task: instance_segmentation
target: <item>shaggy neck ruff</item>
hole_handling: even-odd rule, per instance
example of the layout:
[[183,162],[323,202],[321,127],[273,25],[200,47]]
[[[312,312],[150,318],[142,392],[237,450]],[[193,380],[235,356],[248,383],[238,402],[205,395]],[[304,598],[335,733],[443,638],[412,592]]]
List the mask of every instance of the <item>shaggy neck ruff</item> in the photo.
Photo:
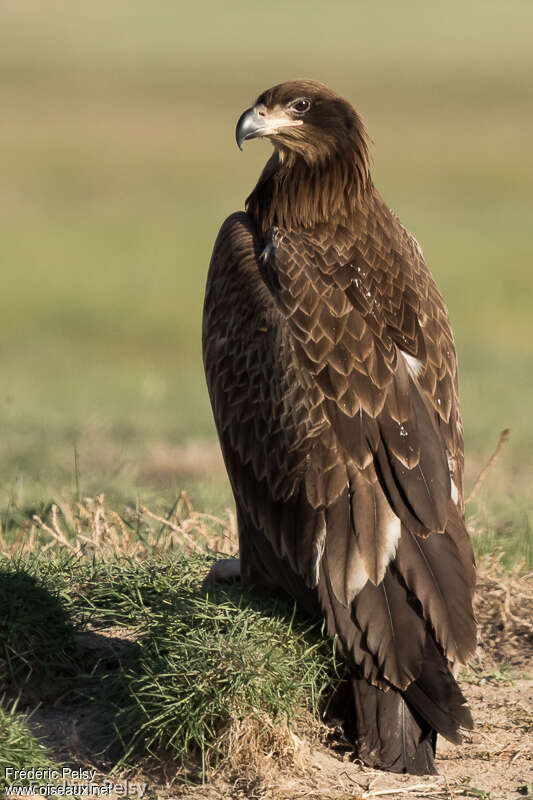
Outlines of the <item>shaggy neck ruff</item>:
[[306,152],[298,152],[279,145],[263,170],[256,186],[246,201],[246,209],[254,221],[259,232],[263,234],[275,226],[289,231],[301,228],[310,228],[323,223],[347,224],[372,194],[373,187],[370,175],[368,150],[365,137],[361,135],[353,142],[336,152],[321,152],[315,147]]

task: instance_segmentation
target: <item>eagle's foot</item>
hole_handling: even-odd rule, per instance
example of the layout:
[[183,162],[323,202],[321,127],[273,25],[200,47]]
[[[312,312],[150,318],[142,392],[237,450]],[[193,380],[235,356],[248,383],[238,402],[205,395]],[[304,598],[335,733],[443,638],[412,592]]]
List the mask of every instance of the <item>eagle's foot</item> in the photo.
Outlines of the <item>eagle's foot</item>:
[[202,586],[202,590],[206,591],[212,588],[217,584],[228,585],[232,584],[239,580],[241,576],[241,572],[240,559],[222,559],[215,562],[204,580]]

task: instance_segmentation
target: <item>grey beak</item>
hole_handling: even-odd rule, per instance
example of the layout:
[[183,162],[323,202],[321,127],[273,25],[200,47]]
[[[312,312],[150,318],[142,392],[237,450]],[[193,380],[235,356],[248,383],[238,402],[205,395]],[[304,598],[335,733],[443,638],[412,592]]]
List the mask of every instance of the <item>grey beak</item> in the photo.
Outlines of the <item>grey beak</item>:
[[236,139],[239,149],[242,150],[244,141],[250,139],[260,137],[265,130],[265,124],[264,119],[258,113],[254,106],[244,112],[239,119],[236,128]]

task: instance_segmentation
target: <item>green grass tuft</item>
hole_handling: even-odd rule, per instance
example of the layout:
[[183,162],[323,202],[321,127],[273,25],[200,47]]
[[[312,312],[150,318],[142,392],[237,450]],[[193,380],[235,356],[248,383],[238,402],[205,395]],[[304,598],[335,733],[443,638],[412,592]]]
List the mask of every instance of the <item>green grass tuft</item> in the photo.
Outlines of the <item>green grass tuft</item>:
[[[17,712],[17,704],[15,702],[4,708],[0,703],[0,774],[4,785],[21,784],[30,783],[27,779],[13,779],[12,773],[8,775],[5,770],[9,767],[18,770],[33,768],[48,769],[58,769],[58,765],[54,762],[48,749],[32,734],[28,724],[28,715]],[[4,787],[0,783],[0,791]]]
[[497,551],[501,552],[502,564],[508,569],[512,569],[520,564],[527,573],[533,568],[533,509],[517,502],[515,498],[507,499],[501,497],[492,501],[489,511],[486,502],[478,505],[477,509],[469,515],[468,524],[471,535],[475,553],[477,559]]
[[75,671],[77,650],[74,637],[74,628],[53,581],[55,571],[42,559],[4,561],[0,566],[0,681],[13,694],[30,684],[41,696],[58,692],[61,685]]
[[206,764],[215,764],[227,749],[227,732],[232,724],[250,718],[267,718],[284,726],[317,713],[329,688],[338,680],[333,644],[288,602],[255,597],[236,588],[217,589],[207,596],[200,586],[214,559],[205,555],[172,555],[139,562],[120,557],[108,563],[62,556],[52,559],[49,555],[19,561],[10,573],[8,563],[0,564],[3,575],[30,588],[27,603],[17,602],[25,613],[13,616],[14,621],[1,629],[0,668],[7,672],[12,661],[14,631],[21,630],[25,643],[21,663],[63,669],[62,691],[69,704],[85,703],[101,727],[100,750],[118,766],[138,764],[144,760],[174,759],[178,765],[191,755],[203,774]]
[[[139,655],[134,668],[125,672],[123,686],[126,695],[121,698],[116,723],[131,751],[141,747],[152,754],[163,749],[179,758],[191,751],[200,751],[202,763],[219,755],[220,736],[234,722],[264,713],[274,720],[291,722],[306,711],[316,714],[320,701],[336,676],[332,643],[321,640],[317,630],[294,613],[292,608],[281,602],[273,604],[231,591],[220,591],[209,597],[203,597],[196,586],[180,579],[180,570],[175,568],[167,575],[168,585],[164,604],[154,609],[149,631],[138,641]],[[197,559],[195,565],[201,575],[210,563],[205,559]]]

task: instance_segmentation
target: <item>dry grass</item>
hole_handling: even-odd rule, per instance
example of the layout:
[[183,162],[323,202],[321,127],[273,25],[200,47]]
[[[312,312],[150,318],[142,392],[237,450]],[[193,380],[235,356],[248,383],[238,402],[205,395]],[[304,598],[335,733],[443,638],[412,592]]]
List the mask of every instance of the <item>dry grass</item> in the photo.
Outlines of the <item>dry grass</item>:
[[476,658],[481,660],[485,671],[490,664],[499,664],[505,662],[511,665],[521,665],[533,658],[533,573],[521,574],[523,564],[518,563],[511,572],[504,570],[501,561],[501,552],[496,552],[490,556],[483,558],[478,567],[477,590],[475,600],[475,610],[479,627],[478,638],[479,644]]
[[[195,510],[186,492],[182,492],[168,514],[164,516],[142,505],[126,508],[120,513],[107,506],[103,494],[72,504],[53,504],[46,519],[36,515],[15,533],[5,537],[0,524],[0,555],[8,557],[33,553],[38,548],[39,552],[67,551],[76,556],[96,556],[103,561],[125,556],[134,559],[177,551],[193,554],[207,552],[234,555],[239,551],[235,514],[228,508],[223,517]],[[518,562],[510,572],[503,567],[501,549],[479,561],[475,610],[479,625],[479,645],[477,659],[482,659],[484,668],[505,661],[510,664],[522,663],[526,656],[533,656],[533,572],[523,574],[524,562]]]
[[473,486],[465,500],[466,504],[469,504],[475,498],[497,460],[500,456],[504,446],[509,439],[510,435],[510,429],[506,428],[501,433],[496,447],[489,459],[482,469],[477,477]]
[[[95,555],[103,561],[123,556],[134,559],[176,551],[191,553],[207,552],[234,555],[239,551],[235,513],[227,508],[224,517],[195,510],[186,492],[182,492],[168,514],[164,516],[142,505],[124,508],[120,513],[107,506],[103,494],[74,503],[53,504],[46,518],[36,515],[17,531],[6,536],[0,524],[0,555],[10,557],[20,554],[30,554],[38,548],[41,553],[67,550],[74,555]],[[533,572],[523,574],[525,564],[520,560],[510,572],[503,567],[501,549],[483,558],[479,562],[475,608],[479,626],[479,638],[484,657],[489,657],[496,663],[506,657],[511,663],[524,655],[524,647],[533,649]]]
[[[227,755],[219,770],[224,776],[229,776],[240,789],[253,790],[261,785],[263,794],[267,786],[276,785],[280,770],[302,776],[305,769],[304,747],[302,739],[298,736],[284,723],[274,721],[265,714],[235,721],[228,729],[224,736],[224,748]],[[309,730],[319,729],[319,723],[309,719]],[[217,770],[213,770],[211,776],[215,778]]]
[[124,556],[135,559],[178,550],[190,553],[210,551],[230,555],[237,552],[237,534],[235,514],[227,508],[225,518],[195,510],[186,492],[182,492],[168,514],[164,517],[141,505],[135,508],[127,507],[120,513],[106,506],[104,494],[75,503],[52,504],[48,515],[45,519],[36,515],[14,533],[5,534],[0,523],[0,555],[7,557],[31,554],[38,548],[40,553],[66,550],[74,555],[95,555],[104,560]]

